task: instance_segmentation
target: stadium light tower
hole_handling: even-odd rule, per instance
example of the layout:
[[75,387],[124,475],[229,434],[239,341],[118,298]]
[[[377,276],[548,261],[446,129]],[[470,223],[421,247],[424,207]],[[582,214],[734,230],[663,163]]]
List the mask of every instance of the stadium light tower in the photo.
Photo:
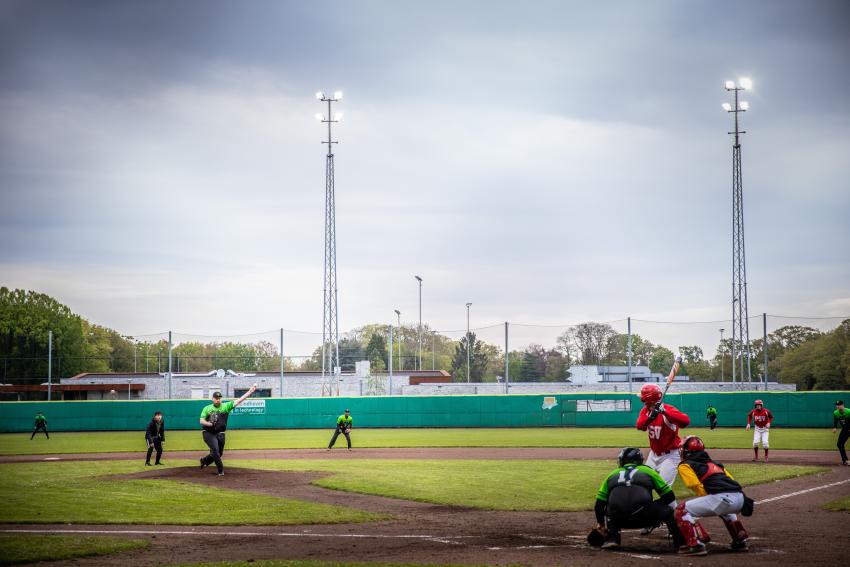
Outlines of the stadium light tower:
[[335,185],[333,145],[339,143],[332,138],[332,125],[341,121],[342,114],[333,112],[333,104],[342,98],[342,91],[335,91],[332,96],[327,96],[322,92],[316,92],[316,99],[327,104],[327,114],[316,114],[317,120],[327,124],[327,140],[321,142],[327,145],[326,165],[324,253],[323,323],[322,362],[322,379],[329,387],[329,396],[334,392],[331,379],[341,370],[339,355],[338,304],[335,212]]
[[[732,310],[733,310],[731,351],[732,361],[732,383],[736,382],[736,366],[740,365],[739,381],[751,381],[751,354],[749,337],[744,226],[740,135],[747,132],[740,129],[739,113],[749,110],[749,102],[739,100],[739,91],[752,89],[752,81],[747,78],[741,78],[737,81],[725,81],[725,89],[733,94],[733,103],[722,103],[723,110],[734,115],[734,130],[727,133],[734,136],[732,181],[733,197],[732,224],[733,231],[732,244]],[[736,346],[738,346],[738,355],[741,362],[736,361]]]

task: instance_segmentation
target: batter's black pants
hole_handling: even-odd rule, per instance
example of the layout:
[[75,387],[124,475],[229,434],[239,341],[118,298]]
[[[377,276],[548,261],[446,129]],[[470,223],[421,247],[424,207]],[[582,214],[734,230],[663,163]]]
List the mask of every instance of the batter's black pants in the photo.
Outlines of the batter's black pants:
[[46,425],[37,425],[34,430],[31,436],[31,440],[33,439],[35,434],[40,430],[43,431],[47,438],[49,439],[49,435],[47,430]]
[[225,443],[225,432],[213,433],[203,430],[203,439],[204,441],[210,449],[210,453],[201,459],[204,464],[208,466],[214,462],[219,473],[223,473],[223,465],[221,457],[224,451]]
[[636,513],[626,517],[616,517],[608,516],[607,521],[607,526],[610,534],[619,534],[620,530],[626,528],[643,528],[647,526],[656,526],[663,522],[667,527],[669,532],[673,537],[674,544],[677,548],[685,544],[684,539],[679,531],[675,521],[674,510],[669,504],[665,504],[655,501],[650,504]]
[[160,441],[155,441],[149,444],[146,456],[146,464],[150,464],[151,457],[154,450],[156,451],[156,456],[155,463],[158,464],[160,463],[161,456],[163,452],[163,449]]
[[713,430],[716,428],[717,424],[717,418],[715,417],[711,417],[710,420],[710,429]]
[[345,436],[347,441],[347,445],[350,450],[351,446],[351,441],[349,432],[341,428],[337,427],[330,442],[328,447],[329,449],[333,447],[338,437],[341,433]]
[[846,428],[842,428],[839,434],[837,445],[841,456],[842,462],[846,463],[848,459],[845,447],[846,442],[850,439],[850,429]]

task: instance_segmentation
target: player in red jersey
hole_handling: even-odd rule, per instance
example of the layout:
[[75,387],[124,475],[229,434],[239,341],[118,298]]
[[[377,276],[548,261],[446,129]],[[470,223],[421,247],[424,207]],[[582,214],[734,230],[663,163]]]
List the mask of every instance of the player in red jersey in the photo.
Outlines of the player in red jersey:
[[650,383],[643,386],[640,392],[640,400],[644,405],[639,414],[636,424],[637,429],[647,431],[651,450],[645,464],[656,470],[671,488],[677,475],[677,470],[680,460],[679,448],[680,440],[678,433],[680,428],[687,427],[691,421],[688,416],[673,406],[661,402],[662,394],[661,388],[658,384]]
[[753,444],[754,456],[753,461],[758,461],[758,448],[759,446],[759,441],[764,449],[764,461],[768,463],[769,445],[769,430],[774,417],[772,413],[764,406],[762,400],[756,400],[754,404],[754,409],[748,412],[746,429],[749,430],[751,426],[751,422],[755,429],[754,433]]

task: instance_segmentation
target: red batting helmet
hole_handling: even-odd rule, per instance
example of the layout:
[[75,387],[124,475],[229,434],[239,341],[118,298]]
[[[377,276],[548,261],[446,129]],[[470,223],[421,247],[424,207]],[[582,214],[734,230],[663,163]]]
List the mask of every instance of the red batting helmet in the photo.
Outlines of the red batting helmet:
[[661,400],[662,394],[661,387],[657,384],[649,383],[644,385],[643,385],[640,391],[640,399],[644,404],[649,405],[655,404]]
[[763,404],[762,400],[758,399],[754,402],[755,407],[756,406],[763,406]]
[[682,458],[686,458],[689,454],[700,451],[704,451],[705,447],[703,441],[697,436],[692,435],[686,437],[683,441],[680,447],[680,451]]

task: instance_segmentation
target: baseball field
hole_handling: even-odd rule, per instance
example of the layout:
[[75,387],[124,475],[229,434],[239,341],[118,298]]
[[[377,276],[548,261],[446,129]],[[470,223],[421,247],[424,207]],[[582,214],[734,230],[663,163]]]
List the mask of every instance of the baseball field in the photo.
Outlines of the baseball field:
[[[359,429],[352,432],[353,451],[346,450],[344,440],[327,452],[328,430],[229,430],[224,456],[225,476],[200,468],[197,459],[207,453],[198,431],[169,431],[162,466],[144,467],[144,440],[140,432],[51,433],[51,438],[26,434],[0,434],[0,539],[2,564],[23,564],[51,560],[51,565],[284,565],[288,566],[371,565],[495,565],[684,564],[721,559],[727,565],[744,565],[760,559],[784,566],[810,562],[837,564],[843,552],[833,544],[819,545],[825,534],[846,534],[850,467],[842,467],[829,429],[778,429],[772,432],[770,462],[752,463],[751,433],[740,428],[688,430],[703,437],[712,456],[728,468],[757,502],[755,515],[744,520],[751,535],[749,553],[731,553],[723,524],[716,517],[703,521],[713,537],[708,558],[678,557],[669,545],[664,527],[647,536],[626,530],[620,551],[604,551],[587,546],[585,536],[595,522],[592,510],[599,482],[615,467],[618,449],[629,444],[646,448],[646,434],[632,429],[537,428],[533,429]],[[678,480],[674,489],[679,498],[691,497]]]

